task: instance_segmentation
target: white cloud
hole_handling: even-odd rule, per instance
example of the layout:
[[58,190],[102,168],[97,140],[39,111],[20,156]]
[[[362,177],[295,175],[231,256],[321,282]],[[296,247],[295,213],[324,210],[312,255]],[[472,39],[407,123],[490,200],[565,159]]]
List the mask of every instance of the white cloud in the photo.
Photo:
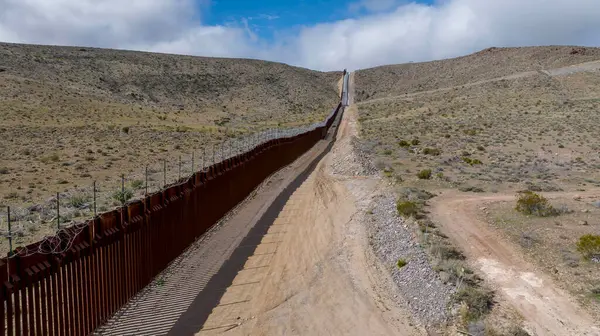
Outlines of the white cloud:
[[[513,46],[559,44],[600,45],[600,8],[596,0],[485,0],[448,0],[433,6],[410,4],[403,5],[388,13],[371,15],[355,20],[348,20],[305,28],[298,37],[298,43],[302,58],[294,61],[312,68],[325,69],[338,69],[345,66],[351,69],[362,68],[384,64],[428,60],[457,56],[492,46]],[[336,48],[338,52],[332,52],[331,48]]]
[[264,58],[322,70],[365,68],[383,64],[436,59],[461,55],[492,46],[544,45],[551,44],[600,45],[600,8],[596,0],[441,0],[433,6],[411,3],[396,6],[396,0],[362,0],[356,3],[367,10],[376,12],[353,19],[347,19],[305,27],[292,31],[275,32],[276,42],[269,43],[258,38],[250,29],[249,25],[231,26],[202,26],[198,6],[191,0],[0,0],[0,40],[13,42],[96,46],[213,56]]
[[8,0],[0,0],[0,41],[45,44],[74,45],[151,50],[166,52],[189,53],[216,56],[243,56],[246,51],[243,46],[247,42],[243,32],[236,28],[202,26],[199,20],[198,1],[189,0]]

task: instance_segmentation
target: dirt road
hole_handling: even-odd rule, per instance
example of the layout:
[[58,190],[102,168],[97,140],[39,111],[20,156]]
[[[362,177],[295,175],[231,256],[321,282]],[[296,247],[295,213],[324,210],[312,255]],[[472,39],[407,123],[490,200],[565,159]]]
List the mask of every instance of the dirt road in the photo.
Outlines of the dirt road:
[[[569,295],[557,287],[548,276],[535,271],[534,267],[517,254],[518,248],[499,238],[479,217],[478,209],[485,203],[514,200],[514,195],[488,195],[482,196],[464,195],[451,190],[431,200],[432,219],[441,225],[442,229],[457,245],[462,247],[469,258],[474,261],[479,270],[487,279],[522,315],[528,328],[538,335],[600,335],[599,325],[579,307]],[[571,196],[575,194],[563,193],[549,193],[545,196],[550,198],[558,196]],[[600,195],[600,191],[576,194],[583,196]]]
[[[257,249],[255,254],[251,256],[208,319],[199,334],[282,335],[425,335],[425,331],[412,325],[410,316],[404,309],[394,304],[391,296],[389,277],[372,254],[361,219],[365,199],[377,188],[379,181],[375,179],[335,176],[330,171],[332,155],[328,154],[319,164],[315,170],[289,200]],[[352,109],[348,109],[338,133],[338,140],[343,140],[353,135],[356,115]],[[349,141],[337,141],[336,146],[350,146]],[[348,148],[336,148],[342,152]],[[349,119],[354,122],[349,127]]]

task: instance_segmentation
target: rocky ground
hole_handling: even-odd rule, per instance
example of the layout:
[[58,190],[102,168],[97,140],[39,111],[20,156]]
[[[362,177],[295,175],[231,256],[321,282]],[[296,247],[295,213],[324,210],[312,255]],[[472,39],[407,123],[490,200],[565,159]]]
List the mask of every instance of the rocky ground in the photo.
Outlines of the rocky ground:
[[[407,222],[399,217],[395,206],[396,198],[392,192],[386,192],[373,199],[372,208],[366,222],[374,251],[383,263],[390,266],[390,270],[395,283],[408,304],[413,314],[422,324],[430,326],[445,323],[449,318],[449,304],[455,289],[454,285],[445,284],[441,281],[439,275],[433,268],[426,253],[423,249],[412,229]],[[404,260],[408,263],[400,268],[396,267],[398,260]]]

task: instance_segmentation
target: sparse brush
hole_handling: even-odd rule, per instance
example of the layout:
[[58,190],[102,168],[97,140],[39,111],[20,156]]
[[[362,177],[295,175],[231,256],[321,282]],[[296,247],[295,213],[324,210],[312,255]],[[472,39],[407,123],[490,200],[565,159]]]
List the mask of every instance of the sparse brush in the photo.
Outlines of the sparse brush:
[[600,235],[588,234],[581,236],[577,244],[577,251],[581,253],[585,259],[589,259],[595,256],[600,256]]
[[84,207],[90,202],[91,198],[89,195],[85,194],[78,194],[69,198],[68,203],[71,207],[75,208],[80,209]]
[[398,259],[397,263],[396,264],[399,269],[403,268],[407,263],[407,261],[403,259]]
[[454,300],[457,302],[466,304],[467,310],[464,317],[466,321],[474,321],[479,319],[491,311],[494,304],[494,292],[485,288],[474,287],[470,286],[465,286],[455,293]]
[[410,147],[410,143],[409,142],[404,140],[400,140],[398,143],[399,146],[403,148],[405,148]]
[[422,153],[426,155],[440,156],[439,155],[441,154],[441,150],[440,150],[436,148],[425,148]]
[[417,172],[417,177],[420,179],[430,179],[432,175],[432,173],[431,169],[424,169],[426,170],[421,170],[418,174]]
[[526,191],[521,193],[517,200],[517,204],[515,209],[520,212],[529,215],[533,215],[543,217],[553,216],[558,215],[558,211],[551,205],[549,203],[547,199],[541,195],[530,191]]
[[47,156],[44,156],[40,158],[40,161],[43,163],[58,162],[60,159],[59,155],[55,153],[51,154]]
[[472,166],[475,165],[479,165],[483,162],[478,159],[474,159],[465,156],[465,157],[462,158],[463,161],[468,164]]
[[130,182],[130,184],[132,189],[137,190],[142,189],[144,186],[144,181],[142,180],[134,180]]
[[122,190],[115,191],[112,195],[113,200],[114,200],[122,204],[124,204],[132,198],[133,198],[133,191],[127,188],[126,188]]
[[409,201],[399,200],[397,203],[396,207],[399,215],[403,217],[416,217],[419,211],[419,207],[415,202]]

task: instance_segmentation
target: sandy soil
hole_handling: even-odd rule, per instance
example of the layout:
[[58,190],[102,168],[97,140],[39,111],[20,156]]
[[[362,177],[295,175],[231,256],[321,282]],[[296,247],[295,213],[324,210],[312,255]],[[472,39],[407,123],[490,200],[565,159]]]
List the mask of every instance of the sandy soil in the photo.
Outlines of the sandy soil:
[[[534,266],[527,262],[516,252],[518,248],[503,240],[478,218],[481,205],[485,203],[514,200],[514,195],[487,195],[479,196],[460,194],[449,190],[431,201],[432,219],[441,224],[444,232],[460,246],[464,249],[467,255],[491,284],[498,289],[504,299],[509,301],[521,314],[528,329],[538,335],[600,335],[599,325],[577,305],[571,296],[562,290],[546,275],[536,271]],[[577,193],[583,196],[590,194],[599,195],[600,191]],[[572,196],[567,193],[561,193],[560,196]],[[558,195],[549,193],[549,198]]]
[[[334,176],[330,173],[331,154],[328,154],[290,199],[252,257],[248,260],[244,269],[236,278],[208,319],[199,334],[224,333],[246,335],[298,335],[424,335],[426,331],[411,324],[411,318],[404,308],[393,303],[389,276],[374,257],[368,243],[364,227],[360,219],[362,202],[377,189],[379,182],[375,179]],[[350,108],[341,124],[338,140],[352,135],[356,130],[348,125],[348,120],[357,116]],[[349,146],[349,141],[338,141],[336,146]]]

